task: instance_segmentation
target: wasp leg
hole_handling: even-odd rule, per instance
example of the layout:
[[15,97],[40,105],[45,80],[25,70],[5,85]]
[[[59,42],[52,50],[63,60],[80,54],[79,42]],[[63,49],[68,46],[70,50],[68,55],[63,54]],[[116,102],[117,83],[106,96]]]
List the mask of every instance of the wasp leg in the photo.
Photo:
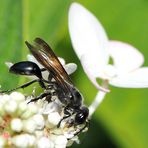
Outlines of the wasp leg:
[[6,93],[11,92],[15,90],[23,88],[21,89],[23,89],[28,86],[29,86],[34,83],[37,82],[39,83],[42,88],[46,89],[46,87],[44,83],[45,81],[47,84],[48,81],[37,79],[34,80],[29,82],[28,82],[18,87],[8,90],[1,91],[0,93]]
[[85,131],[85,128],[89,127],[89,121],[88,121],[84,124],[86,125],[79,130],[79,131],[74,134],[74,136],[79,135],[84,129]]
[[48,91],[48,93],[43,93],[41,94],[37,97],[31,100],[26,104],[28,104],[32,102],[34,102],[40,99],[43,99],[44,97],[48,97],[48,102],[52,101],[51,100],[51,95]]
[[64,116],[59,122],[57,126],[57,128],[59,128],[62,121],[66,119],[67,118],[68,118],[74,114],[75,113],[71,113],[68,106],[64,108],[64,113],[65,115]]
[[64,116],[59,122],[57,126],[58,129],[60,126],[62,121],[71,116],[70,112],[69,115]]

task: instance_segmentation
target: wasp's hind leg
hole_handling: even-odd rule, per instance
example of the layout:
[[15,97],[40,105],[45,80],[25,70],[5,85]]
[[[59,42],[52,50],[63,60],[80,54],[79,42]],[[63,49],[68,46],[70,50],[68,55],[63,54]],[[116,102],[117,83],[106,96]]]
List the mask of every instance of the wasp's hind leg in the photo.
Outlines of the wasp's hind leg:
[[45,89],[46,89],[46,87],[44,83],[44,82],[48,83],[46,81],[38,79],[34,79],[36,80],[33,80],[22,85],[18,87],[8,90],[0,91],[0,93],[8,93],[19,89],[23,89],[27,87],[36,82],[38,82],[41,87]]
[[23,62],[19,62],[14,64],[9,68],[9,72],[20,75],[32,76],[36,76],[38,79],[33,80],[22,85],[13,89],[9,90],[1,91],[0,93],[12,92],[12,91],[22,88],[24,88],[36,82],[38,82],[41,87],[45,89],[46,89],[46,87],[44,83],[45,81],[47,84],[47,81],[43,79],[42,75],[42,71],[43,71],[47,70],[45,68],[41,69],[39,67],[36,63],[29,61],[21,61]]
[[42,93],[38,96],[35,98],[30,100],[27,104],[29,104],[29,103],[37,101],[44,98],[45,97],[47,98],[45,99],[49,102],[51,102],[51,98],[52,96],[49,92],[47,93]]

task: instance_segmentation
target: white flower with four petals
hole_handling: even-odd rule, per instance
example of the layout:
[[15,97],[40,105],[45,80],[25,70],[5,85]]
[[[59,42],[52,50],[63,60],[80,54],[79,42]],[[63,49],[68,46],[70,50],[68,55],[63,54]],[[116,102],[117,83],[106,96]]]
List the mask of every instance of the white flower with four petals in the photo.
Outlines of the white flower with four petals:
[[[107,35],[102,25],[96,17],[84,7],[77,3],[73,3],[69,10],[69,30],[72,43],[74,49],[77,55],[80,60],[84,70],[89,78],[96,87],[97,89],[102,90],[97,95],[95,100],[90,107],[90,116],[103,99],[105,95],[105,92],[109,92],[106,82],[112,85],[117,87],[132,88],[144,88],[148,87],[148,67],[141,67],[144,61],[143,55],[134,47],[126,43],[119,41],[115,41],[109,40]],[[105,87],[98,84],[97,79],[98,77],[105,82]],[[110,64],[109,61],[111,58],[114,64]]]

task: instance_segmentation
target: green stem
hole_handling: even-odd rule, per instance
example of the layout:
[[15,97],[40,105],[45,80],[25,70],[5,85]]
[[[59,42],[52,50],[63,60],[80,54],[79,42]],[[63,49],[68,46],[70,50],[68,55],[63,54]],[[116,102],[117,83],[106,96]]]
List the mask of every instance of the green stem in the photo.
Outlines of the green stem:
[[[89,118],[91,118],[91,117],[98,107],[102,102],[103,101],[106,94],[107,93],[103,91],[99,91],[96,96],[94,100],[90,106],[89,107]],[[108,86],[108,81],[104,81],[103,84],[103,86],[106,90]]]

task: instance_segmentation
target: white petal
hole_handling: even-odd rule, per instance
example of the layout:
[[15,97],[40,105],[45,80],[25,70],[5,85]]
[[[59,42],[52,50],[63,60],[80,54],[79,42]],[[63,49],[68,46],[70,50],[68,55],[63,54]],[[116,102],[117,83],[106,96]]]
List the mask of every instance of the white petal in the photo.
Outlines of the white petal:
[[69,26],[69,30],[73,46],[75,51],[79,58],[80,59],[82,55],[93,53],[93,57],[90,56],[90,59],[94,58],[99,62],[96,64],[99,64],[103,66],[106,64],[107,64],[109,57],[108,52],[106,48],[108,41],[106,33],[104,29],[101,24],[94,15],[85,8],[79,4],[77,3],[73,3],[70,8],[69,11],[69,22],[68,20]]
[[64,67],[66,71],[68,74],[69,75],[75,72],[77,68],[77,65],[74,63],[69,63],[65,65],[64,66]]
[[90,59],[89,56],[91,55],[83,55],[81,58],[81,62],[83,67],[85,71],[91,71],[86,73],[86,74],[91,73],[92,76],[96,78],[101,78],[103,80],[109,80],[116,75],[117,72],[115,67],[114,66],[109,64],[104,66],[104,67],[99,66],[101,65],[97,65],[97,63],[96,59],[92,59],[94,58]]
[[117,41],[110,41],[109,44],[109,48],[110,54],[113,59],[114,63],[114,65],[120,73],[121,75],[121,73],[125,73],[133,70],[139,67],[143,64],[144,60],[143,56],[137,49],[130,45],[129,44]]
[[11,62],[5,62],[6,66],[9,68],[14,64]]
[[43,68],[43,66],[37,61],[33,55],[28,54],[27,57],[28,61],[34,62],[35,63],[41,68]]
[[103,67],[97,64],[99,61],[96,61],[98,60],[92,57],[94,55],[88,54],[86,56],[86,54],[82,56],[80,60],[82,65],[84,69],[84,70],[89,71],[91,71],[91,73],[93,76],[94,77],[100,77],[100,72],[101,74],[104,69],[104,67],[107,67],[105,66]]
[[148,86],[148,67],[142,67],[144,68],[140,68],[124,76],[115,78],[110,81],[109,83],[114,86],[118,87],[133,88],[147,88]]
[[58,58],[59,60],[62,65],[65,65],[65,60],[63,58],[59,57]]
[[99,73],[99,68],[97,72],[97,68],[95,68],[95,65],[94,65],[88,61],[90,59],[87,59],[87,56],[82,56],[81,61],[81,65],[82,63],[83,68],[89,79],[90,79],[97,89],[107,92],[109,92],[109,90],[100,86],[96,80],[98,74],[96,73]]

